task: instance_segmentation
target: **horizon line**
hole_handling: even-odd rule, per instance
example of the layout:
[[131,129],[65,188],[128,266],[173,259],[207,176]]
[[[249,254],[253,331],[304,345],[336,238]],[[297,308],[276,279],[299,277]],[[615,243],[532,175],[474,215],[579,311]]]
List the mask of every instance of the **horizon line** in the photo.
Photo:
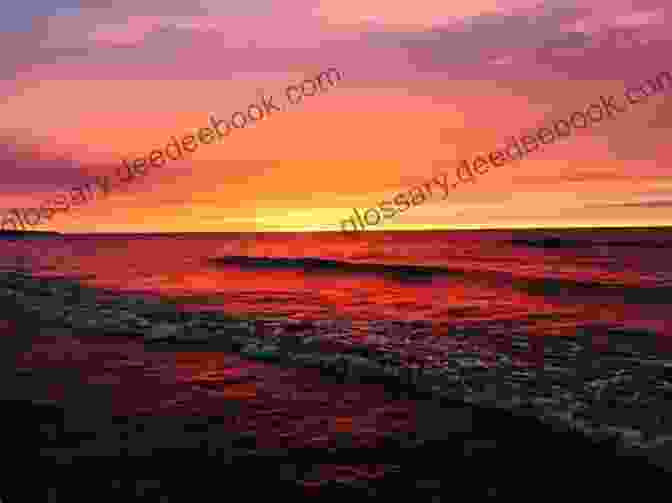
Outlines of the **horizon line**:
[[37,231],[0,231],[0,233],[32,234],[87,235],[97,234],[104,235],[164,235],[187,234],[279,234],[283,233],[298,234],[333,233],[352,235],[374,232],[380,233],[385,232],[391,233],[398,232],[462,232],[469,231],[473,232],[498,231],[551,231],[574,230],[617,230],[634,229],[641,230],[672,229],[672,224],[630,225],[587,225],[565,226],[533,226],[503,227],[438,228],[394,229],[380,229],[362,230],[345,232],[341,230],[275,230],[253,231],[126,231],[92,232]]

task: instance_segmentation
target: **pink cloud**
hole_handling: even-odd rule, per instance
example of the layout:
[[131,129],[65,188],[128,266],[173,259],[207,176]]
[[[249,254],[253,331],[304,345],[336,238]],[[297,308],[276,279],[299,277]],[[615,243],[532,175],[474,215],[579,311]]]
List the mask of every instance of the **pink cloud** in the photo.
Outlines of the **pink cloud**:
[[499,0],[472,0],[468,2],[446,2],[442,0],[417,0],[411,3],[393,2],[386,0],[361,0],[353,4],[336,0],[322,0],[319,10],[319,14],[325,17],[331,24],[362,24],[377,25],[385,27],[407,27],[416,26],[420,28],[436,25],[448,24],[456,20],[472,17],[488,13],[506,13],[521,8],[530,8],[542,3],[538,0],[510,0],[503,2]]
[[103,42],[122,45],[127,44],[136,44],[145,40],[147,35],[161,26],[163,19],[158,17],[141,16],[137,17],[129,18],[127,23],[111,24],[102,24],[91,26],[92,30],[88,35],[88,40],[95,42]]

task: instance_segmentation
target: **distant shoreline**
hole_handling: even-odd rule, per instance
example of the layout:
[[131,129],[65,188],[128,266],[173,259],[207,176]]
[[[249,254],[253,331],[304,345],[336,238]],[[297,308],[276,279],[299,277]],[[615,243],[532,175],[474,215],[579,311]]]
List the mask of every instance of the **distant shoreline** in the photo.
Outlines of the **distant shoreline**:
[[48,237],[60,237],[63,235],[57,232],[51,231],[16,231],[0,230],[0,238],[25,238]]
[[[426,233],[430,232],[439,233],[446,232],[469,233],[493,233],[500,232],[537,233],[541,232],[554,233],[585,231],[644,231],[651,232],[672,231],[672,225],[655,225],[653,226],[610,226],[546,227],[495,228],[469,229],[457,229],[453,228],[439,229],[385,229],[371,230],[366,232],[391,233]],[[12,235],[27,236],[45,235],[54,236],[130,236],[134,235],[141,236],[170,236],[193,235],[221,235],[238,236],[261,235],[301,234],[341,234],[343,231],[325,230],[299,231],[181,231],[167,232],[163,231],[133,232],[84,232],[62,233],[51,231],[12,231],[0,230],[0,236]]]

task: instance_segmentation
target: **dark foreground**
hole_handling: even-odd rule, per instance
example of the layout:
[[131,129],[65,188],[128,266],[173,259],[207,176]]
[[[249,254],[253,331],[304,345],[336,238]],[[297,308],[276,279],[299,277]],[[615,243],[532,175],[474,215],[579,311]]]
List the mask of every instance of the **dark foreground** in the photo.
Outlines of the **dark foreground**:
[[[515,418],[505,413],[470,406],[469,431],[449,434],[414,446],[392,437],[374,449],[351,449],[346,445],[333,449],[293,449],[286,452],[256,452],[254,437],[227,438],[216,433],[218,418],[204,417],[179,420],[155,417],[96,418],[76,427],[65,422],[63,409],[53,405],[18,402],[3,402],[5,461],[3,493],[10,503],[24,501],[72,501],[84,496],[96,501],[199,501],[209,499],[208,495],[262,497],[267,496],[301,498],[311,495],[310,488],[295,482],[318,464],[398,463],[400,471],[366,483],[366,487],[349,484],[329,483],[311,491],[322,501],[339,498],[412,498],[416,501],[472,496],[511,496],[526,502],[547,497],[619,497],[634,498],[645,493],[664,491],[668,480],[664,473],[638,460],[619,456],[610,445],[597,446],[571,433],[554,432],[530,418]],[[95,448],[86,450],[82,439],[99,439]],[[465,405],[452,403],[443,405],[451,410]]]
[[[86,497],[99,502],[116,501],[178,502],[207,500],[214,497],[291,498],[294,502],[317,496],[322,501],[406,498],[410,501],[441,501],[459,497],[515,497],[517,501],[536,501],[545,497],[636,497],[644,493],[665,490],[670,475],[641,457],[629,456],[618,439],[595,441],[579,433],[551,428],[534,417],[421,394],[403,386],[387,383],[384,392],[392,402],[415,402],[413,427],[399,432],[382,431],[373,444],[367,444],[351,434],[332,434],[328,446],[303,444],[243,422],[232,428],[232,418],[245,412],[232,406],[217,413],[205,400],[192,393],[190,409],[186,414],[173,409],[131,413],[115,412],[105,391],[79,391],[67,372],[31,369],[12,368],[21,388],[4,388],[0,405],[3,417],[2,441],[5,464],[0,495],[10,503],[24,501],[71,502]],[[324,370],[320,382],[347,387],[344,377]],[[174,383],[159,383],[166,392],[179,395],[185,388]],[[366,466],[387,466],[379,476],[366,476]],[[4,338],[4,351],[13,339],[13,352],[27,349],[16,339]],[[44,399],[44,390],[62,389],[58,400]],[[137,393],[152,407],[156,390]],[[328,472],[352,466],[354,478]],[[92,359],[87,364],[103,364]]]

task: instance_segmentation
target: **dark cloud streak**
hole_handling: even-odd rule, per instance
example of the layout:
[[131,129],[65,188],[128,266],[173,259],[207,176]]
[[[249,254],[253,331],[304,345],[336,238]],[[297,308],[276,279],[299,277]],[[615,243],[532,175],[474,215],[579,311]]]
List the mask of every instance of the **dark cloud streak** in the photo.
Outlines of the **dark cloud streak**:
[[656,200],[652,201],[639,202],[627,203],[611,203],[607,204],[587,205],[584,207],[589,208],[672,208],[672,200]]

